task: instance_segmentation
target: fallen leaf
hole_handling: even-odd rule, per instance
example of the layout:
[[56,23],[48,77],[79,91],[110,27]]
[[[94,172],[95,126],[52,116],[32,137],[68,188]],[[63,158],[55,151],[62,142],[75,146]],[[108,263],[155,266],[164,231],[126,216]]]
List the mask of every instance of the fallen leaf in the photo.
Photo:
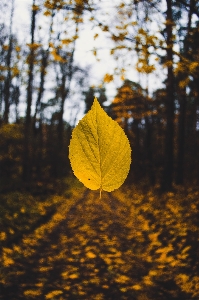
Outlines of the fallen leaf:
[[123,130],[116,121],[112,120],[101,107],[96,98],[95,99],[91,109],[79,122],[72,132],[72,136],[69,147],[69,159],[75,176],[88,188],[92,190],[96,190],[98,189],[110,192],[118,188],[122,185],[128,174],[130,168],[131,158],[131,148],[128,139]]

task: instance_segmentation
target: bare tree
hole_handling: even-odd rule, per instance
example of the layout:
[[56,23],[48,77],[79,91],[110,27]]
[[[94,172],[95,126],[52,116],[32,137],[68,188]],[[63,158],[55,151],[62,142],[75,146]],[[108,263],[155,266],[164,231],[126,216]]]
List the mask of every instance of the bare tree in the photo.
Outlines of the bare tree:
[[175,99],[174,88],[175,82],[174,84],[175,77],[174,79],[173,64],[173,30],[174,22],[173,24],[172,5],[172,0],[166,0],[167,7],[166,16],[166,29],[165,27],[166,34],[166,42],[167,46],[166,48],[167,58],[166,56],[167,64],[167,70],[166,91],[167,97],[165,105],[166,105],[166,130],[165,143],[164,164],[164,168],[162,184],[162,190],[165,191],[171,189],[172,185],[173,177],[174,155],[174,103]]
[[9,34],[9,42],[6,60],[7,75],[5,80],[4,91],[4,104],[5,104],[3,120],[4,120],[4,123],[8,123],[9,115],[10,102],[10,98],[11,76],[11,61],[13,46],[13,41],[12,26],[13,22],[14,6],[14,0],[12,0],[11,5],[10,23]]
[[30,146],[31,138],[30,140],[31,134],[31,109],[33,92],[34,62],[35,49],[33,46],[35,41],[35,37],[36,15],[37,11],[35,8],[35,0],[33,0],[32,5],[31,27],[31,37],[30,52],[28,58],[29,65],[28,66],[28,76],[27,97],[27,102],[26,111],[24,133],[24,149],[23,174],[23,178],[25,181],[29,181],[31,176],[31,169],[30,154],[30,150],[31,144]]

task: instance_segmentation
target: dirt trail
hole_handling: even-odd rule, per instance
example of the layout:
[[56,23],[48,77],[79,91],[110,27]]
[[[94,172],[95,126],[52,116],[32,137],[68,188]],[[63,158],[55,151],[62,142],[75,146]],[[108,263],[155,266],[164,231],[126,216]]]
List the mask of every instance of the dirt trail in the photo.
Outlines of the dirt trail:
[[[48,229],[40,239],[33,235],[26,248],[20,251],[20,246],[15,245],[14,250],[14,263],[8,269],[0,294],[0,299],[8,300],[33,299],[41,299],[78,300],[82,299],[87,300],[117,300],[121,299],[132,300],[171,299],[188,299],[178,292],[177,293],[181,298],[175,297],[175,292],[171,298],[170,287],[168,295],[165,292],[164,287],[157,289],[157,286],[146,285],[144,289],[140,284],[142,280],[149,272],[153,265],[153,262],[144,261],[141,257],[145,242],[140,242],[138,251],[136,248],[137,243],[134,238],[135,229],[130,218],[129,209],[110,194],[103,192],[102,199],[98,199],[99,195],[95,192],[86,191],[82,198],[72,206],[64,219],[53,221],[48,223]],[[171,281],[171,289],[176,288]]]

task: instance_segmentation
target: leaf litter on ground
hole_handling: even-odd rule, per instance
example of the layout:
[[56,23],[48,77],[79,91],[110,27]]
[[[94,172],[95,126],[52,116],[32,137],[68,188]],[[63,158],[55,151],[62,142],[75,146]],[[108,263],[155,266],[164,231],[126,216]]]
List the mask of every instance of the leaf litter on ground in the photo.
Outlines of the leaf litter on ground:
[[178,299],[195,300],[199,298],[199,256],[199,233],[197,217],[199,206],[198,190],[193,190],[186,193],[180,192],[164,194],[161,199],[151,191],[145,194],[134,187],[124,187],[110,194],[105,192],[101,201],[96,193],[84,189],[76,190],[71,198],[61,202],[54,216],[47,222],[23,238],[21,242],[10,247],[3,247],[1,259],[1,279],[2,291],[0,295],[0,299],[109,299],[146,299],[150,300]]

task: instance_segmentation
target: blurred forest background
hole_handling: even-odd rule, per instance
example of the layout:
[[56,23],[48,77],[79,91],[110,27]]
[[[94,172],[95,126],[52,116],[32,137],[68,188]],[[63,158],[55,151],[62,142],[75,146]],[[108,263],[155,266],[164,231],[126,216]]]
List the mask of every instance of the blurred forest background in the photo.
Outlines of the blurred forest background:
[[[15,8],[15,1],[1,1],[0,6],[1,21],[0,26],[0,183],[0,190],[5,191],[27,186],[42,185],[72,174],[68,157],[68,149],[72,128],[77,124],[77,117],[82,108],[87,112],[91,107],[94,96],[97,96],[101,104],[110,116],[122,126],[129,138],[133,151],[133,161],[128,180],[132,182],[144,182],[149,186],[158,186],[163,191],[171,190],[173,184],[198,183],[199,178],[199,4],[197,0],[159,1],[152,0],[130,1],[118,1],[109,3],[108,18],[103,17],[106,10],[101,1],[89,0],[71,0],[67,1],[43,0],[33,0],[30,9],[29,38],[22,39],[20,32],[13,33]],[[114,72],[104,74],[104,78],[99,79],[99,86],[89,86],[89,68],[83,68],[75,61],[76,41],[80,38],[82,26],[87,22],[100,31],[92,37],[95,39],[104,34],[110,49],[110,55],[117,64]],[[117,77],[122,81],[113,99],[107,99],[106,86]],[[153,88],[141,85],[144,77],[146,82],[154,74],[160,78],[160,85]],[[140,79],[136,82],[131,78],[126,78],[126,71],[133,68]],[[98,56],[99,49],[91,49],[91,55]],[[66,112],[70,118],[70,122],[63,119]]]

